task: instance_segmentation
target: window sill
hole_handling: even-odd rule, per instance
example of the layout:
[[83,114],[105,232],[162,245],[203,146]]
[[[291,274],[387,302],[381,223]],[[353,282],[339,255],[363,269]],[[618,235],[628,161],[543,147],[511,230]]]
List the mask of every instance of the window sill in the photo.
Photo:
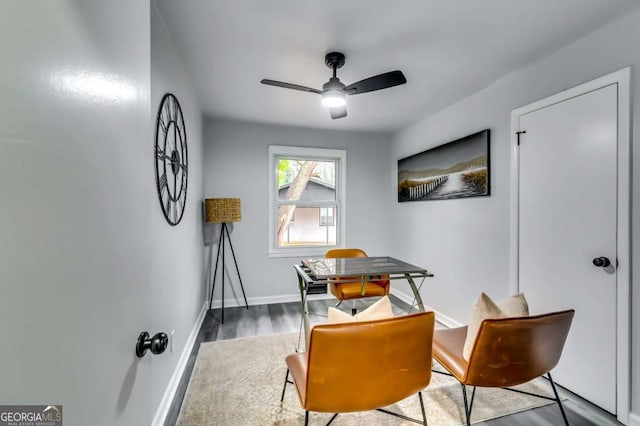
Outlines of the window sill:
[[328,247],[316,248],[305,248],[286,250],[280,250],[274,249],[268,251],[268,257],[277,258],[298,258],[296,259],[305,258],[320,257],[324,258],[326,251],[336,246],[326,246]]

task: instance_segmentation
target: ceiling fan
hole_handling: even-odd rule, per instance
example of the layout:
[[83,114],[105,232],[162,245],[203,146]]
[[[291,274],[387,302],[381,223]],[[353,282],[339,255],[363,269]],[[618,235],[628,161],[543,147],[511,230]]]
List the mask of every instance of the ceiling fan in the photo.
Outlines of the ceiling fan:
[[333,77],[323,85],[322,90],[312,88],[295,84],[266,79],[261,80],[262,84],[280,87],[319,94],[322,96],[322,103],[329,108],[330,114],[332,119],[342,118],[347,116],[346,103],[346,96],[350,96],[379,90],[399,85],[406,83],[406,79],[402,72],[397,70],[377,75],[367,78],[346,86],[337,77],[337,69],[341,68],[345,62],[345,54],[338,52],[332,52],[325,55],[325,64],[333,70]]

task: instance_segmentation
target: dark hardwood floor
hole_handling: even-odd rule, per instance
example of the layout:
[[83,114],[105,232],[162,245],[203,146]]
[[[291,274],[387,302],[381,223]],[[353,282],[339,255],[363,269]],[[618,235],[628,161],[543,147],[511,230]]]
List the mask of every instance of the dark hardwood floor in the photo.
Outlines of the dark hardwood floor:
[[[166,420],[164,426],[172,426],[176,424],[180,409],[194,366],[200,344],[204,342],[291,332],[298,332],[300,325],[300,304],[296,302],[278,304],[250,306],[248,310],[243,307],[226,308],[224,314],[225,324],[220,324],[221,309],[209,310],[204,320]],[[560,388],[561,396],[568,398],[563,403],[571,426],[594,425],[620,425],[613,416],[585,401],[573,394]],[[478,425],[503,426],[562,425],[563,421],[557,403],[477,424]],[[327,308],[334,305],[335,299],[310,300],[311,324],[325,322]],[[392,296],[394,314],[402,314],[406,312],[408,305]],[[368,301],[363,299],[356,302],[359,312],[375,300]],[[350,312],[350,302],[345,302],[341,308]]]

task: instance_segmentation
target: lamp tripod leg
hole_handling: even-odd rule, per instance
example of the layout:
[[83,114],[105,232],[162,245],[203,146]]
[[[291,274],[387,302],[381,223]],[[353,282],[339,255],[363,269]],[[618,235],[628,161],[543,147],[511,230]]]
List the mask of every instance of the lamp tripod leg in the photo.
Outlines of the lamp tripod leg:
[[230,237],[230,235],[226,226],[226,223],[223,224],[223,229],[226,233],[229,244],[233,257],[234,262],[238,276],[245,303],[246,309],[249,309],[247,300],[242,281],[239,270],[233,247]]
[[217,276],[218,263],[220,254],[220,250],[222,242],[222,238],[223,234],[221,233],[218,243],[218,248],[216,258],[216,262],[214,270],[214,274],[211,287],[210,302],[209,308],[211,311],[212,307],[212,301],[214,292],[216,276]]
[[222,277],[222,304],[221,323],[224,324],[224,304],[225,274],[225,242],[223,237],[225,229],[226,229],[226,223],[224,223],[223,222],[221,231],[222,251],[222,273],[221,271]]

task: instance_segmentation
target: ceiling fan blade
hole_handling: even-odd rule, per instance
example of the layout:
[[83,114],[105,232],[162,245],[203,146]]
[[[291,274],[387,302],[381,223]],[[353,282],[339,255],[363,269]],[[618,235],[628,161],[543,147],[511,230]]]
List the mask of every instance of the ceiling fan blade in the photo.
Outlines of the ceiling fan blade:
[[406,79],[402,72],[397,70],[367,78],[352,84],[344,88],[345,94],[352,95],[359,94],[383,89],[399,85],[406,83]]
[[337,119],[342,118],[347,116],[347,113],[346,106],[343,106],[339,107],[333,107],[329,108],[330,114],[332,119]]
[[308,87],[289,83],[277,81],[266,79],[262,79],[261,82],[263,84],[268,85],[285,88],[296,90],[320,94],[322,93],[322,91]]

